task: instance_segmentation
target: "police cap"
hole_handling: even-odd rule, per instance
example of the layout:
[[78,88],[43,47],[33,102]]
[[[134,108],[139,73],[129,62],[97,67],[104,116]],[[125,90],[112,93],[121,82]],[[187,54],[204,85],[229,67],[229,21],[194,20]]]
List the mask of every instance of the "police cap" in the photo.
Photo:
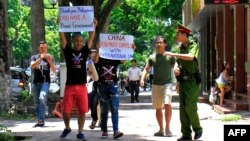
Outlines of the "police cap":
[[177,32],[182,32],[186,34],[188,35],[186,36],[189,36],[191,32],[191,29],[188,28],[182,25],[178,25],[177,30]]

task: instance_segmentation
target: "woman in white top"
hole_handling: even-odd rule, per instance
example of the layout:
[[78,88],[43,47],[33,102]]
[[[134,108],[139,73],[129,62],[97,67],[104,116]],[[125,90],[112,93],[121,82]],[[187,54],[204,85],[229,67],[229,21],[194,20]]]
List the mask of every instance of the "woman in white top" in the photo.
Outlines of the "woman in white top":
[[232,81],[230,75],[229,77],[228,73],[230,66],[230,65],[227,61],[224,61],[223,65],[222,63],[222,70],[219,77],[216,80],[217,85],[220,90],[220,106],[226,106],[223,104],[225,93],[229,92],[232,89],[228,87],[226,87],[226,86],[229,81]]

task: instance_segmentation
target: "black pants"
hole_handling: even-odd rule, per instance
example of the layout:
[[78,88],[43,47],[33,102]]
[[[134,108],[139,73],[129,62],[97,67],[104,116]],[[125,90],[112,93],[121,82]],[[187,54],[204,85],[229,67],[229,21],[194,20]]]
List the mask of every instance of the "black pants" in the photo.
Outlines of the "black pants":
[[131,102],[133,103],[135,99],[138,103],[139,99],[138,100],[139,95],[139,80],[137,81],[129,81],[129,89],[131,96]]
[[89,103],[91,112],[91,116],[93,121],[97,121],[98,120],[97,107],[99,103],[100,99],[100,96],[97,89],[97,85],[92,86],[94,87],[92,92],[90,94],[90,99]]
[[149,76],[150,86],[150,90],[152,87],[153,75],[154,74],[150,74]]

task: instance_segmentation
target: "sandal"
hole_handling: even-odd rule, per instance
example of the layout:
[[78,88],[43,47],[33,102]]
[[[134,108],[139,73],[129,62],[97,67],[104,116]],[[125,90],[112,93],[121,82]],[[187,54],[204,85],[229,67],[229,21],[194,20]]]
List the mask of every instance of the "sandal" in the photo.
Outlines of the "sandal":
[[159,131],[155,133],[154,132],[154,136],[164,136],[164,132],[163,131]]
[[34,127],[44,127],[45,124],[44,121],[40,121],[33,126]]
[[89,127],[91,128],[89,129],[94,129],[96,126],[97,121],[92,121]]

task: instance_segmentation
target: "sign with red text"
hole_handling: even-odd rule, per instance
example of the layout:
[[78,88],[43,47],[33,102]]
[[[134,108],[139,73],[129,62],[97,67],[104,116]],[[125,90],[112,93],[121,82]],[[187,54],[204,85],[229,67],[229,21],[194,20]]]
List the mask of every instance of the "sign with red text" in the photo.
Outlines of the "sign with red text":
[[114,60],[132,60],[133,58],[133,53],[134,51],[132,47],[133,45],[133,36],[128,35],[112,34],[100,34],[100,45],[99,54],[101,58],[104,58]]
[[94,31],[94,26],[93,22],[94,18],[94,13],[93,6],[67,6],[63,7],[59,7],[59,32],[81,32]]
[[205,0],[205,4],[244,4],[249,3],[249,0]]

